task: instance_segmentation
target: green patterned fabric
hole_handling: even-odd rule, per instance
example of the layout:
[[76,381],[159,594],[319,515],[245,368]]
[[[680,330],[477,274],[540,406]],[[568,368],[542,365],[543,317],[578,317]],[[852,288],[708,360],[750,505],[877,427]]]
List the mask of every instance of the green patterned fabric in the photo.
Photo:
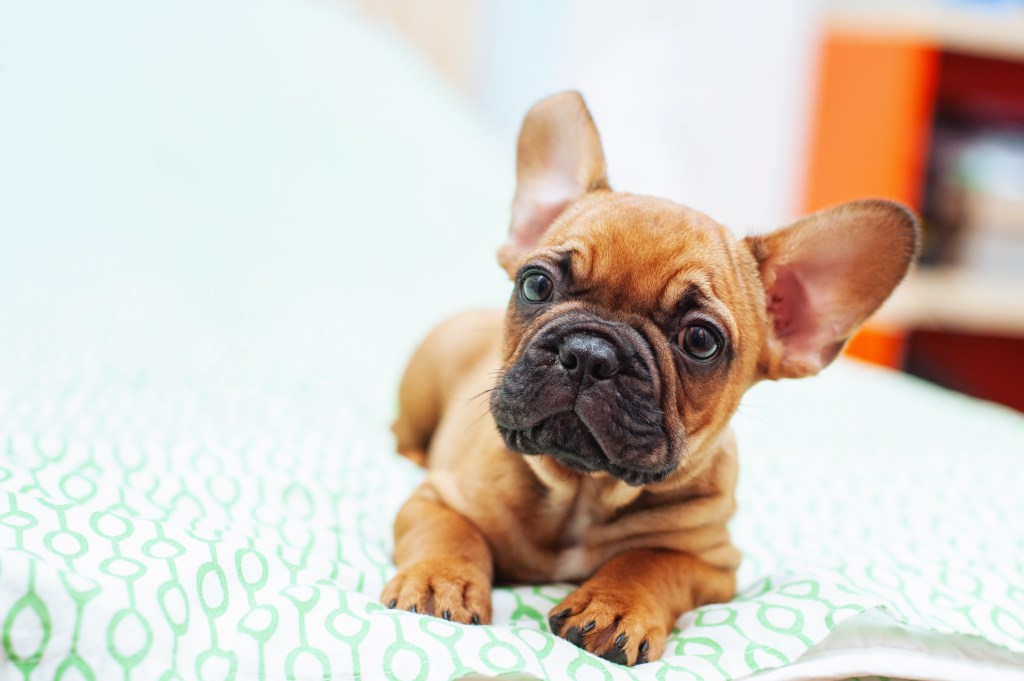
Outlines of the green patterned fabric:
[[736,679],[795,661],[862,617],[933,634],[944,651],[993,649],[1024,666],[1024,420],[1019,414],[956,396],[898,375],[842,363],[818,379],[756,386],[735,418],[741,450],[740,510],[732,529],[745,556],[737,599],[681,617],[662,660],[629,670],[595,658],[547,632],[546,612],[573,588],[564,584],[498,588],[493,626],[463,626],[382,607],[376,597],[394,569],[390,560],[392,519],[423,472],[396,456],[387,430],[399,371],[416,341],[445,314],[475,304],[501,305],[509,287],[493,260],[511,193],[511,149],[496,149],[474,118],[413,56],[341,8],[325,3],[225,3],[223,10],[182,1],[162,8],[69,4],[59,17],[32,4],[0,8],[0,150],[0,466],[0,677],[7,679],[449,679],[475,672],[575,679]]
[[[75,432],[58,421],[33,431],[6,433],[0,501],[0,606],[7,671],[29,678],[342,678],[357,671],[371,678],[453,678],[471,671],[494,674],[517,670],[548,678],[661,678],[678,671],[682,678],[730,679],[795,660],[843,620],[875,607],[905,622],[960,636],[980,636],[1020,653],[1024,648],[1019,495],[1020,418],[885,374],[842,365],[820,382],[758,388],[739,419],[743,449],[741,512],[734,525],[737,541],[747,552],[738,599],[682,617],[663,660],[628,672],[589,655],[547,633],[544,613],[570,591],[567,585],[503,588],[495,593],[495,627],[468,627],[382,608],[375,599],[389,574],[390,519],[421,473],[390,454],[388,437],[361,424],[375,419],[325,385],[284,392],[273,382],[250,392],[250,402],[161,381],[139,380],[120,387],[80,384],[64,402],[52,397],[48,408],[88,421],[104,417],[81,403],[119,402],[127,417],[137,406],[166,401],[175,407],[164,413],[186,436],[166,440],[128,431],[122,437]],[[912,437],[904,418],[933,425]],[[843,413],[856,413],[874,422],[873,433]],[[829,425],[808,432],[804,420]],[[16,416],[8,399],[4,422]],[[893,443],[909,448],[902,461]],[[970,450],[970,473],[961,458]],[[768,412],[771,424],[753,418]]]

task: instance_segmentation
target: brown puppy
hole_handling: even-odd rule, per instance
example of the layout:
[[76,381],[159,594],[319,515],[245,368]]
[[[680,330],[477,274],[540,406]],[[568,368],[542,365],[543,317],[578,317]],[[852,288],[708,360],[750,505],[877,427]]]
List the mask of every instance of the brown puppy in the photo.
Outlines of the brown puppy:
[[[586,650],[621,664],[658,659],[676,619],[691,608],[732,598],[740,553],[731,543],[726,526],[736,507],[737,451],[728,423],[745,390],[760,380],[813,375],[832,361],[856,328],[885,299],[907,271],[917,249],[918,229],[914,217],[900,205],[885,201],[857,201],[814,214],[773,233],[740,240],[704,214],[665,200],[610,191],[598,134],[580,96],[566,92],[537,103],[526,117],[519,137],[516,192],[509,238],[498,258],[516,284],[506,313],[472,312],[450,319],[433,331],[414,354],[400,388],[400,414],[394,426],[399,452],[427,466],[430,473],[399,512],[395,528],[397,573],[381,594],[384,604],[462,622],[489,623],[493,582],[579,581],[583,585],[550,612],[551,630]],[[490,412],[474,408],[467,398],[490,392]]]

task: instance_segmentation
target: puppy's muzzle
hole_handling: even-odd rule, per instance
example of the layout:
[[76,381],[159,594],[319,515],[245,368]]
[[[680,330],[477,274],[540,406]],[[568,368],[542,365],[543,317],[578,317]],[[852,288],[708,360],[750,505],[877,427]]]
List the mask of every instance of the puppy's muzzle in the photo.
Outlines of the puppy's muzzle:
[[514,452],[551,455],[569,467],[583,471],[605,471],[633,485],[646,484],[664,478],[679,460],[663,425],[656,362],[642,335],[628,324],[604,320],[590,313],[575,313],[552,320],[529,339],[515,362],[507,369],[491,398],[491,412],[506,443]]

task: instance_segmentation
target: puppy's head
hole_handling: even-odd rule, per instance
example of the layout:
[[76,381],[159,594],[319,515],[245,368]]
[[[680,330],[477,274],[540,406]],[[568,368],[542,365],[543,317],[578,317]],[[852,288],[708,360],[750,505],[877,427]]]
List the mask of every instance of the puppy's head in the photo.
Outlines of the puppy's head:
[[917,249],[918,229],[914,216],[900,205],[885,201],[858,201],[822,211],[774,232],[738,241],[727,229],[697,211],[662,199],[612,192],[606,180],[604,159],[597,131],[580,96],[565,92],[536,104],[524,121],[518,144],[517,181],[509,239],[499,251],[499,260],[515,283],[506,315],[502,373],[491,399],[491,412],[508,447],[518,453],[553,456],[560,464],[580,472],[606,472],[636,487],[662,480],[678,469],[684,456],[692,463],[706,453],[727,424],[745,390],[760,379],[811,376],[831,362],[860,323],[879,306],[905,274]]

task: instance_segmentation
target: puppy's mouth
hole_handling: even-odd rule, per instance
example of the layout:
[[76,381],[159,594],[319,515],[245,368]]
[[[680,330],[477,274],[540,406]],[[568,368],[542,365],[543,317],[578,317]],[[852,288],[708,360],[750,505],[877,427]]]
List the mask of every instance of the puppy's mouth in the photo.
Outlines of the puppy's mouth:
[[600,449],[591,434],[578,429],[571,421],[579,421],[571,414],[558,414],[542,421],[530,428],[516,429],[499,425],[498,429],[510,450],[524,454],[546,454],[557,458],[567,467],[580,472],[595,472],[600,470],[595,457],[585,455]]
[[561,413],[545,419],[529,428],[514,428],[498,424],[498,429],[509,449],[518,453],[529,455],[549,455],[570,470],[585,474],[604,471],[632,486],[650,485],[664,479],[674,470],[672,466],[653,469],[640,468],[612,463],[602,449],[596,438],[590,433],[579,417],[571,413]]
[[677,466],[678,458],[664,428],[652,355],[638,332],[632,328],[598,323],[588,320],[584,323],[554,323],[538,332],[514,364],[508,368],[491,395],[491,412],[508,449],[522,454],[551,456],[567,468],[582,473],[606,472],[632,486],[648,485],[665,479]]

